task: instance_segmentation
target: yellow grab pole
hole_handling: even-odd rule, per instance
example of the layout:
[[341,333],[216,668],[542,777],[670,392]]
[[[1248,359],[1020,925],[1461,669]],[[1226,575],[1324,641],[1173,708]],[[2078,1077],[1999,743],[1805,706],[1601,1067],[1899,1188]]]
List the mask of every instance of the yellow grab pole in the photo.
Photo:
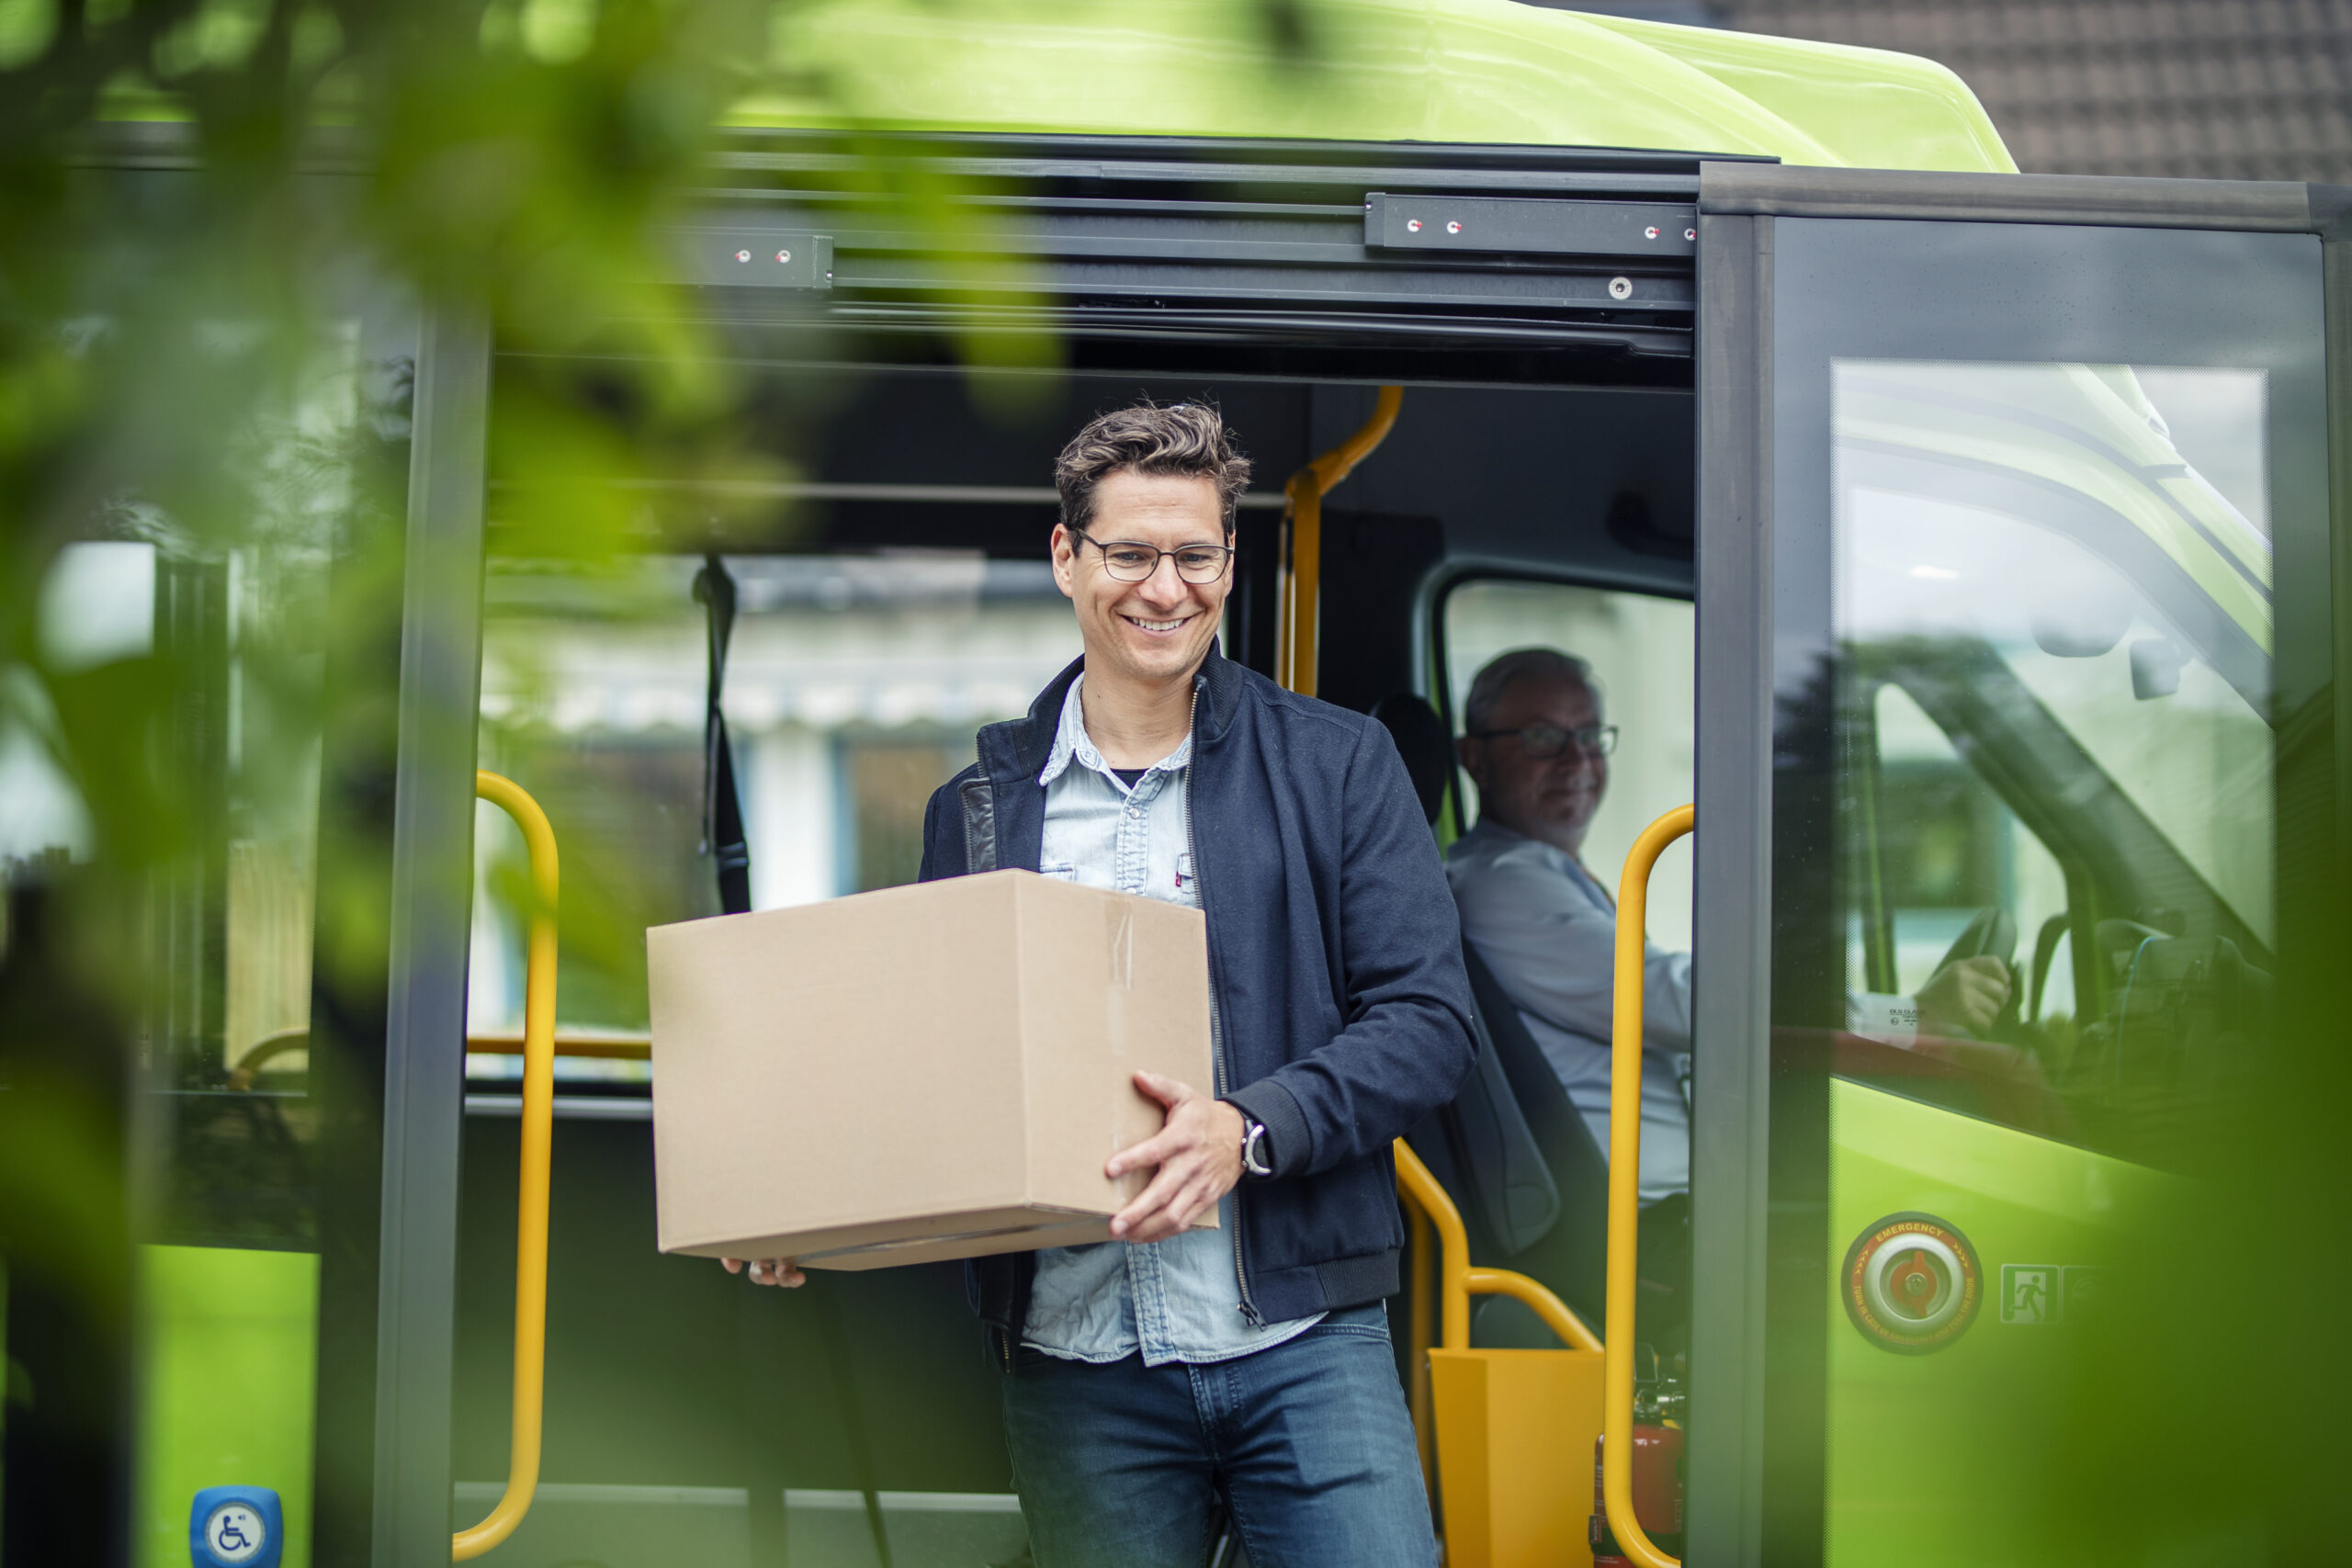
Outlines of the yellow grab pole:
[[1433,1443],[1433,1392],[1428,1355],[1432,1342],[1432,1303],[1430,1298],[1435,1270],[1430,1250],[1434,1243],[1434,1230],[1422,1208],[1407,1194],[1403,1202],[1408,1221],[1412,1255],[1408,1306],[1409,1365],[1408,1405],[1427,1489],[1434,1495],[1436,1488]]
[[528,852],[533,900],[528,927],[515,1291],[515,1316],[510,1472],[504,1493],[485,1520],[453,1536],[453,1561],[479,1557],[504,1540],[524,1518],[535,1495],[541,1453],[556,1000],[558,862],[555,840],[548,818],[529,795],[503,776],[479,771],[476,793],[510,814],[523,832]]
[[1529,1306],[1563,1342],[1578,1350],[1596,1352],[1603,1350],[1602,1341],[1557,1295],[1529,1276],[1510,1270],[1476,1268],[1465,1269],[1464,1287],[1470,1294],[1498,1294],[1510,1296]]
[[1451,1349],[1468,1348],[1469,1315],[1466,1279],[1469,1268],[1466,1230],[1458,1211],[1427,1167],[1401,1138],[1393,1145],[1399,1186],[1434,1226],[1439,1237],[1440,1344]]
[[1399,1191],[1438,1230],[1441,1312],[1440,1342],[1447,1349],[1467,1349],[1470,1334],[1469,1297],[1474,1294],[1508,1294],[1529,1304],[1563,1340],[1581,1350],[1600,1350],[1600,1340],[1555,1293],[1538,1281],[1516,1272],[1471,1266],[1466,1230],[1457,1207],[1427,1167],[1401,1138],[1393,1145]]
[[1603,1497],[1607,1522],[1620,1547],[1637,1568],[1679,1568],[1679,1560],[1660,1551],[1641,1528],[1632,1500],[1632,1444],[1635,1314],[1646,888],[1654,863],[1668,845],[1693,829],[1694,809],[1688,805],[1668,812],[1646,828],[1632,848],[1622,874],[1616,918],[1603,1382]]
[[1373,416],[1349,438],[1291,476],[1286,484],[1287,560],[1283,591],[1278,603],[1277,675],[1281,684],[1300,694],[1316,695],[1317,676],[1321,501],[1390,433],[1401,405],[1402,386],[1381,386]]

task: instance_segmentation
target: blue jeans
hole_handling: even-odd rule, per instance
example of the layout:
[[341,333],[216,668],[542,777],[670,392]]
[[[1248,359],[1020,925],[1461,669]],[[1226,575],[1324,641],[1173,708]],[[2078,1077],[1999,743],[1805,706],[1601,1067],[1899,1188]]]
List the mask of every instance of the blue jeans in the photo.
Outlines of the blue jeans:
[[1336,1312],[1295,1339],[1222,1363],[1144,1366],[1139,1355],[1101,1365],[1063,1360],[1021,1348],[1003,1383],[1006,1432],[1036,1568],[1203,1568],[1215,1499],[1221,1495],[1253,1568],[1432,1568],[1437,1554],[1416,1444],[1390,1347],[1383,1305]]

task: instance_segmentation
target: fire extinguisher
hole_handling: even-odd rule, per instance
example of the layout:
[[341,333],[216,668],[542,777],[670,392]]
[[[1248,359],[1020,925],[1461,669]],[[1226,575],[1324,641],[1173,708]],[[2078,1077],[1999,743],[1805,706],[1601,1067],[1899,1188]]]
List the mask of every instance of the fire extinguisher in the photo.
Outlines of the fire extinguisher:
[[[1669,1556],[1683,1555],[1683,1430],[1679,1423],[1686,1400],[1678,1377],[1658,1370],[1656,1358],[1647,1347],[1636,1347],[1637,1367],[1647,1364],[1647,1376],[1637,1373],[1634,1413],[1631,1488],[1635,1517],[1652,1542]],[[1595,1438],[1593,1505],[1588,1529],[1594,1568],[1631,1568],[1631,1563],[1608,1527],[1603,1483],[1604,1438]]]

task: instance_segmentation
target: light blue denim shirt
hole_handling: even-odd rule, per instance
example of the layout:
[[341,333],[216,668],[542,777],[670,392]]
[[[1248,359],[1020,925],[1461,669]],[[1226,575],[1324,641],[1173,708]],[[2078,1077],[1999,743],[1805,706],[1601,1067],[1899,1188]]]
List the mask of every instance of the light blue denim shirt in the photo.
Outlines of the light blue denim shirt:
[[[1218,1230],[1190,1230],[1156,1244],[1107,1242],[1086,1247],[1040,1249],[1023,1343],[1057,1358],[1103,1364],[1140,1352],[1146,1365],[1221,1362],[1283,1342],[1311,1327],[1322,1314],[1271,1325],[1252,1325],[1241,1306],[1231,1194],[1221,1201]],[[1046,790],[1040,868],[1044,875],[1198,908],[1188,847],[1182,782],[1192,750],[1190,738],[1128,787],[1107,766],[1086,735],[1080,696],[1083,676],[1069,686],[1053,748],[1039,780]]]

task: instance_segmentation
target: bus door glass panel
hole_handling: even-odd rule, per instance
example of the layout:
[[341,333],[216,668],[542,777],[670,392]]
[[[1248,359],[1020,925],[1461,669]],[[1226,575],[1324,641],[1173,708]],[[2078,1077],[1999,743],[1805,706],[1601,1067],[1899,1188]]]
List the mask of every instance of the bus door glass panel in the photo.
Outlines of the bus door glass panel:
[[[70,775],[24,718],[42,708],[29,669],[0,724],[0,878],[13,907],[27,915],[45,899],[68,912],[96,889],[110,900],[117,929],[87,974],[106,991],[68,1003],[55,1043],[87,1066],[119,1053],[130,1062],[126,1145],[119,1164],[87,1123],[70,1122],[54,1149],[76,1149],[85,1162],[59,1161],[48,1178],[87,1206],[74,1226],[73,1266],[49,1277],[19,1277],[17,1306],[23,1323],[64,1310],[91,1336],[74,1374],[115,1353],[109,1335],[130,1337],[128,1553],[141,1562],[187,1553],[191,1501],[201,1487],[246,1483],[277,1493],[290,1562],[306,1562],[313,1522],[323,1190],[339,1177],[325,1126],[358,1134],[379,1112],[345,1096],[328,1107],[312,1069],[313,982],[340,996],[381,998],[381,960],[369,961],[365,932],[313,964],[321,909],[364,908],[382,888],[367,863],[387,846],[345,820],[337,848],[322,853],[322,757],[333,747],[345,773],[390,747],[369,722],[384,705],[331,715],[324,700],[328,669],[352,673],[399,606],[355,593],[350,583],[383,581],[381,563],[358,558],[379,536],[366,519],[397,512],[375,486],[403,470],[404,389],[382,368],[406,346],[369,342],[356,328],[324,333],[316,357],[239,417],[240,450],[217,488],[177,515],[162,502],[133,491],[109,497],[92,532],[62,547],[38,587],[34,637],[46,680],[113,693],[120,776]],[[36,1408],[56,1346],[11,1346],[9,1417]],[[107,1216],[119,1202],[132,1243],[128,1279],[118,1279]],[[73,966],[62,953],[14,953],[0,919],[0,960]],[[149,813],[137,833],[100,842],[96,825]],[[28,920],[14,941],[73,929],[72,919]],[[49,1393],[70,1411],[69,1378]]]
[[[2071,1520],[2098,1515],[2106,1550],[2193,1489],[2154,1480],[2193,1438],[2154,1418],[2052,1393],[2116,1371],[2090,1357],[2100,1292],[2165,1256],[2160,1241],[2258,1125],[2291,886],[2318,859],[2295,853],[2281,738],[2327,703],[2326,464],[2319,242],[2307,235],[1781,217],[1770,222],[1773,767],[1770,1132],[1764,1389],[1765,1557],[1781,1561],[2068,1561]],[[2093,1509],[2074,1453],[2118,1454]]]

